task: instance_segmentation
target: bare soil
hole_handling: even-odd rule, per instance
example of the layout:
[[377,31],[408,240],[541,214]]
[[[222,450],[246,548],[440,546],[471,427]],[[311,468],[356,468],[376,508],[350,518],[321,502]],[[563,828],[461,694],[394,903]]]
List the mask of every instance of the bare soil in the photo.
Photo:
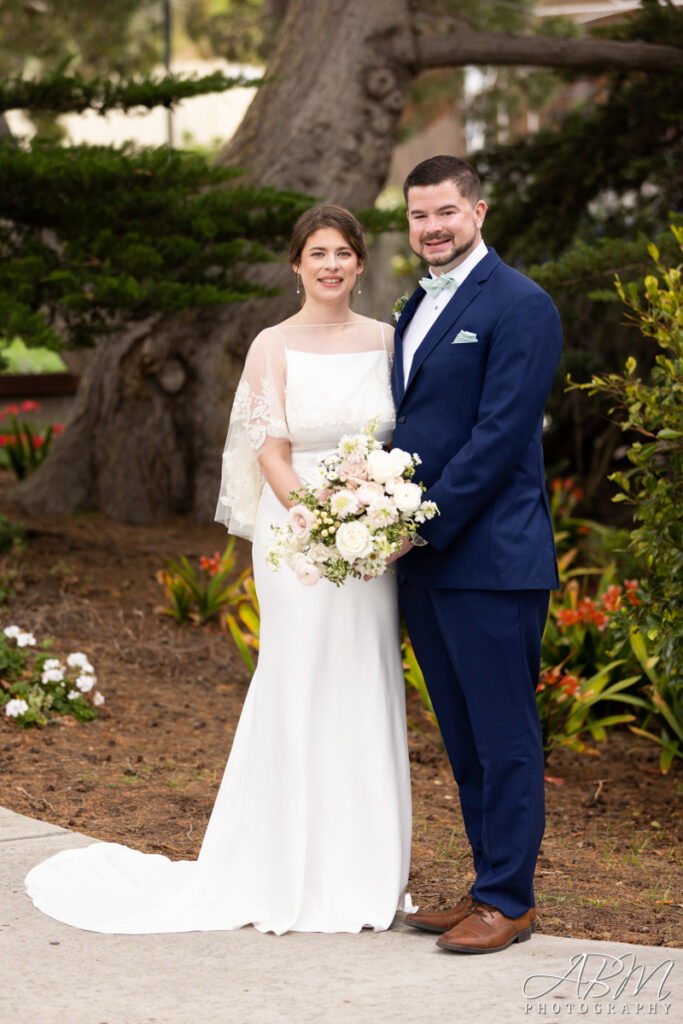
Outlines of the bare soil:
[[[196,857],[230,747],[250,678],[228,633],[215,626],[179,626],[159,612],[164,593],[156,577],[165,557],[210,555],[225,546],[224,528],[176,520],[160,526],[127,526],[90,514],[58,519],[22,515],[6,495],[9,477],[0,474],[0,508],[14,520],[24,519],[29,545],[25,552],[0,557],[0,570],[15,570],[14,595],[0,611],[2,625],[13,622],[43,638],[53,634],[55,656],[84,650],[95,667],[106,702],[95,722],[81,724],[65,716],[43,729],[22,730],[4,716],[0,717],[0,802],[10,809],[97,837],[176,858]],[[547,826],[535,882],[541,929],[548,934],[667,946],[683,946],[683,910],[681,810],[683,772],[677,763],[665,777],[658,772],[659,750],[627,732],[614,732],[595,757],[564,750],[552,754],[547,767]],[[436,730],[423,716],[418,695],[410,691],[407,701],[414,809],[411,894],[422,907],[440,908],[454,903],[472,881],[471,863],[452,776]],[[249,565],[249,545],[239,549],[241,567]]]

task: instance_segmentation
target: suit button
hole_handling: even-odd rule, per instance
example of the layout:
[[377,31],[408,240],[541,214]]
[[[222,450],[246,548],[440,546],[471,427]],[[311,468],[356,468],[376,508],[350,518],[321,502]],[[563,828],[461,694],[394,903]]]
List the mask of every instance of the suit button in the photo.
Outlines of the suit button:
[[397,421],[399,424],[403,424],[407,421],[407,417],[404,415],[400,415],[402,416],[399,416]]

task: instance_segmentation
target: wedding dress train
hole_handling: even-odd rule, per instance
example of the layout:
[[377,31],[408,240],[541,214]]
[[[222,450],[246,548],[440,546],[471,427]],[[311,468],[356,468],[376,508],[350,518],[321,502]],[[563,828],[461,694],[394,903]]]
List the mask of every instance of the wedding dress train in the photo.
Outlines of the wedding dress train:
[[391,573],[370,582],[350,580],[339,589],[325,580],[312,587],[301,586],[288,568],[276,574],[264,564],[271,524],[284,520],[285,510],[259,478],[255,454],[288,438],[294,467],[305,482],[316,480],[316,460],[332,451],[343,433],[357,432],[377,417],[380,439],[389,440],[393,426],[388,361],[381,325],[365,320],[332,328],[270,328],[253,343],[234,403],[218,517],[229,523],[232,532],[253,534],[254,573],[261,612],[261,642],[258,666],[247,695],[220,788],[197,861],[174,862],[108,842],[62,852],[33,868],[26,878],[27,891],[40,910],[58,920],[85,929],[110,933],[147,933],[234,929],[250,923],[262,931],[357,932],[365,926],[382,929],[390,927],[407,885],[411,823],[410,789],[395,577]]

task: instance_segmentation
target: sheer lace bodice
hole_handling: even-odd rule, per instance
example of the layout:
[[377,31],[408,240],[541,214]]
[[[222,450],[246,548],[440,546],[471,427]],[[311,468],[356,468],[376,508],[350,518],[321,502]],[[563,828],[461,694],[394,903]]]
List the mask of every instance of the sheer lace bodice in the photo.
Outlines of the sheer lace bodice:
[[291,445],[293,466],[304,480],[312,480],[316,459],[334,448],[342,434],[362,430],[371,418],[379,419],[379,440],[389,440],[395,423],[390,384],[391,330],[384,324],[363,318],[342,324],[322,325],[285,324],[266,329],[257,336],[250,349],[235,396],[223,459],[221,487],[216,516],[231,532],[251,539],[263,482],[257,458],[286,439]]

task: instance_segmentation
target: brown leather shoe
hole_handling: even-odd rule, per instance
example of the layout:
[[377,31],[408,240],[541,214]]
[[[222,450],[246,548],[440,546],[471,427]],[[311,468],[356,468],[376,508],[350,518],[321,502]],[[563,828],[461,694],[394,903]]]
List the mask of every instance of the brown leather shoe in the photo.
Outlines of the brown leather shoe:
[[470,893],[466,893],[452,909],[438,912],[418,912],[405,915],[405,923],[413,927],[423,930],[442,934],[453,928],[467,916],[473,909],[474,901]]
[[509,918],[496,908],[479,902],[474,902],[473,908],[467,916],[437,940],[437,944],[443,949],[466,953],[490,953],[503,950],[515,942],[527,941],[536,930],[537,925],[535,908],[530,908],[526,913],[515,919]]

